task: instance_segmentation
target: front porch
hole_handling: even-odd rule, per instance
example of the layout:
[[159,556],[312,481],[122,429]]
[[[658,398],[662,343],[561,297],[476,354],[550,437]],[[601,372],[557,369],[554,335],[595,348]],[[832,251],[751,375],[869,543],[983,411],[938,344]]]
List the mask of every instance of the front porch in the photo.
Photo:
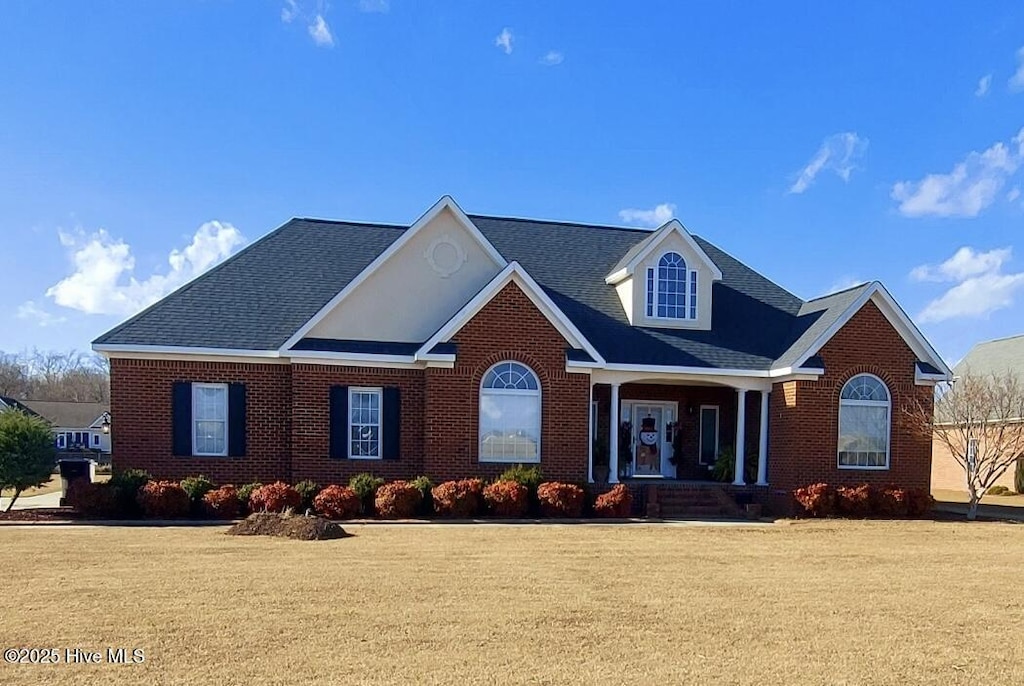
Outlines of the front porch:
[[760,380],[737,379],[731,387],[720,381],[679,375],[668,379],[643,379],[592,383],[590,422],[591,447],[588,474],[591,483],[672,483],[678,488],[700,488],[718,484],[767,486],[768,404],[770,385]]

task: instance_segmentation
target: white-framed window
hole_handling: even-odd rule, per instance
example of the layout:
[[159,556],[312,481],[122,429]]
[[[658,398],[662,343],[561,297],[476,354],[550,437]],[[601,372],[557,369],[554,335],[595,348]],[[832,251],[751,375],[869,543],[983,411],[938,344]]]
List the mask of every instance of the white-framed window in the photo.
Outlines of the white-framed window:
[[197,456],[226,456],[228,451],[227,429],[228,421],[228,385],[221,383],[192,383],[193,413],[193,454]]
[[100,434],[92,434],[91,437],[92,447],[96,448],[100,448]]
[[888,389],[882,380],[872,374],[859,374],[848,380],[841,390],[839,414],[838,466],[842,469],[861,469],[882,470],[889,469],[891,417],[891,397]]
[[66,437],[66,433],[58,433],[56,436],[56,447],[61,450],[65,449],[67,444]]
[[678,252],[670,251],[662,255],[656,268],[647,268],[646,314],[649,318],[662,319],[697,319],[697,270],[688,270],[685,260]]
[[381,422],[382,388],[370,388],[350,387],[349,392],[349,459],[381,459]]
[[494,365],[484,376],[481,384],[479,422],[479,461],[484,462],[540,463],[541,415],[541,391],[538,376],[528,367],[515,361],[506,361]]

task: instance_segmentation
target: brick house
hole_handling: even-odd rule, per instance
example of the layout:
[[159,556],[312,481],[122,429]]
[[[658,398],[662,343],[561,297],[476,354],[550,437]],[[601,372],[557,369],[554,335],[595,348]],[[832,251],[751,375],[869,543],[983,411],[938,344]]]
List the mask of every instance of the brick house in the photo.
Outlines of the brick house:
[[365,470],[390,479],[428,474],[434,481],[463,476],[494,477],[512,463],[538,463],[546,478],[582,482],[704,483],[731,470],[731,488],[767,498],[813,481],[894,483],[927,488],[931,470],[931,444],[901,427],[901,407],[913,397],[932,398],[933,386],[951,372],[883,286],[877,281],[805,302],[673,220],[655,231],[467,215],[447,196],[409,227],[296,218],[93,342],[95,350],[110,358],[115,468],[139,467],[166,479],[201,473],[222,482],[312,479],[335,484]]

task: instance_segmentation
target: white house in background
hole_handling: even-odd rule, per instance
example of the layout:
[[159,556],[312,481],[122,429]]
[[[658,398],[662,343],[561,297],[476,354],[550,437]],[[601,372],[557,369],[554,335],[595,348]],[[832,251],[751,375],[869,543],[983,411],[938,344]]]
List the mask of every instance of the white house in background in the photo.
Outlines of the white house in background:
[[110,422],[109,406],[105,403],[60,401],[17,400],[0,396],[0,411],[7,408],[18,409],[43,418],[52,426],[56,446],[59,452],[97,452],[108,455],[111,449]]

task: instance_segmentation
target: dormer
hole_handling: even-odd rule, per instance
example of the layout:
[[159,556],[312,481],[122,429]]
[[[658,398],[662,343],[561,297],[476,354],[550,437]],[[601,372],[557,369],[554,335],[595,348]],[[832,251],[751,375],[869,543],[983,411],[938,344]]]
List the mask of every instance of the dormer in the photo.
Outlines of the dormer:
[[712,318],[712,283],[722,279],[722,272],[678,220],[672,219],[632,248],[606,276],[606,283],[614,285],[628,319],[633,326],[710,330]]

